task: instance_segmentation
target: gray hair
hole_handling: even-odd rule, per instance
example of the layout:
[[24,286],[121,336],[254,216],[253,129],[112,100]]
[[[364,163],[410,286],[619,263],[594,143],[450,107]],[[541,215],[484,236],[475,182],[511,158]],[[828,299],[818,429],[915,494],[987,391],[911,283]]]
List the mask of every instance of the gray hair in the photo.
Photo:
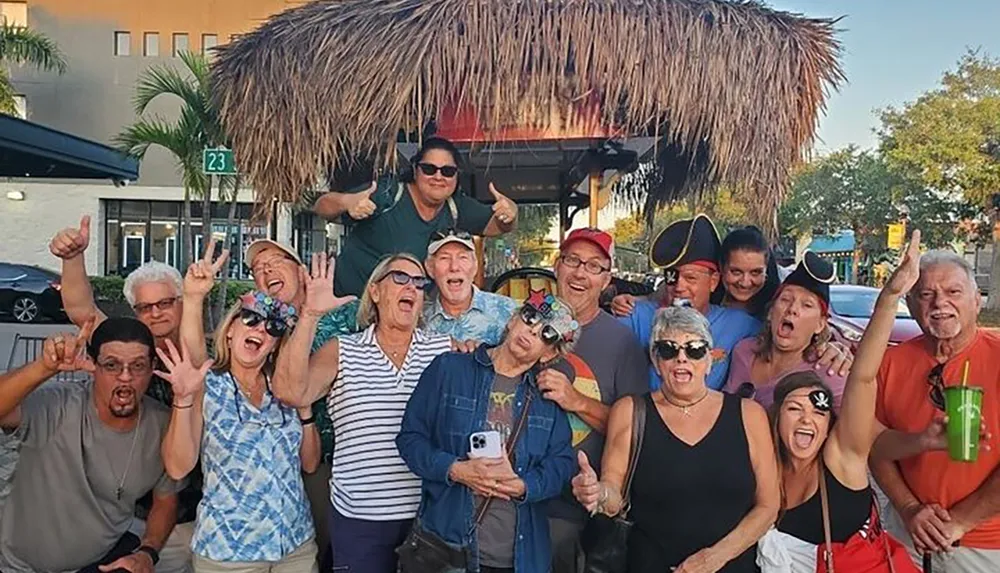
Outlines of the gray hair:
[[974,292],[978,292],[978,287],[973,266],[962,256],[950,250],[933,250],[921,255],[920,263],[920,273],[922,277],[926,270],[935,267],[945,265],[951,265],[962,270],[967,277],[971,288]]
[[[387,256],[381,260],[372,272],[362,294],[357,314],[357,326],[363,330],[378,322],[378,311],[371,295],[372,287],[388,275],[390,264],[399,261],[408,261],[417,266],[426,277],[426,270],[424,264],[411,254],[405,253],[401,253]],[[423,323],[422,314],[418,319],[418,327]]]
[[[710,329],[710,325],[706,317],[696,310],[690,307],[670,306],[657,311],[655,316],[651,334],[649,351],[655,365],[655,354],[654,347],[656,341],[661,339],[669,332],[689,334],[704,339],[712,347],[714,342]],[[711,353],[707,357],[711,361]]]
[[170,284],[174,289],[178,298],[183,292],[183,278],[177,269],[167,264],[153,260],[145,263],[129,274],[124,283],[123,294],[130,306],[135,306],[136,302],[135,290],[139,285],[154,282],[161,282]]

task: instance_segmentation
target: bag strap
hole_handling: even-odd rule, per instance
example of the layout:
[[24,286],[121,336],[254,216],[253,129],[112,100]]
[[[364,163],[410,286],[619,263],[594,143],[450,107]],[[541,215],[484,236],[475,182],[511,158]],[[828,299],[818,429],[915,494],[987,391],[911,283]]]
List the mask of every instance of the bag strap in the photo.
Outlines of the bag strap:
[[821,461],[819,465],[819,488],[820,492],[825,544],[824,557],[827,573],[834,573],[834,564],[832,548],[831,529],[831,525],[828,496],[825,475],[825,464]]
[[[531,404],[533,396],[533,392],[529,388],[526,392],[525,402],[518,420],[506,443],[506,450],[508,459],[513,467],[514,462],[514,448],[522,432],[527,420],[529,408]],[[479,526],[495,497],[486,497],[480,504],[475,517],[473,529]]]
[[889,569],[889,573],[896,573],[891,549],[889,542],[889,534],[886,530],[882,521],[881,512],[877,497],[873,495],[873,506],[875,517],[878,523],[879,532],[882,539]]
[[645,396],[633,396],[633,415],[629,459],[629,463],[622,492],[623,500],[622,510],[618,514],[625,519],[630,509],[630,499],[631,487],[640,454],[642,448],[647,410],[648,409]]

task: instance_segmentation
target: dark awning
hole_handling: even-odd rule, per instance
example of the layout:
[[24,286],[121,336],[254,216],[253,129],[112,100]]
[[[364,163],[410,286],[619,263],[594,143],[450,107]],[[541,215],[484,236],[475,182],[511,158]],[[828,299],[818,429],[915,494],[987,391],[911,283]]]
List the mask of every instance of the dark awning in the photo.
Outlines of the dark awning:
[[109,179],[117,181],[135,181],[139,174],[139,164],[137,160],[129,157],[108,146],[14,117],[0,114],[0,177],[16,177],[78,179]]

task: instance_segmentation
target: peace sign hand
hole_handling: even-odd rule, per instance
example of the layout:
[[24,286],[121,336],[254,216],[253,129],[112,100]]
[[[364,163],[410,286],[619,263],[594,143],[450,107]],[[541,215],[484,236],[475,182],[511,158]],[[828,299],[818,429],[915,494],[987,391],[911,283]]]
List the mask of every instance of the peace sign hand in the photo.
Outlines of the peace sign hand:
[[215,250],[216,240],[213,236],[206,248],[203,258],[190,265],[184,279],[184,294],[202,297],[206,296],[211,290],[215,281],[215,277],[223,267],[228,259],[230,253],[229,249],[223,249],[218,258],[212,261],[212,257]]
[[81,371],[94,372],[95,366],[86,353],[86,347],[87,343],[96,323],[96,317],[92,317],[83,325],[78,334],[58,334],[47,339],[43,345],[42,360],[46,369],[52,373]]
[[66,260],[82,255],[89,245],[90,235],[90,216],[86,215],[81,218],[79,228],[70,228],[64,229],[56,234],[52,239],[49,246],[51,253],[58,258]]
[[205,377],[215,361],[208,359],[199,367],[195,367],[191,361],[190,353],[185,343],[181,341],[181,351],[168,339],[166,340],[167,352],[158,347],[156,351],[166,371],[154,371],[155,374],[170,383],[174,394],[174,405],[185,407],[193,404],[195,396],[203,389]]
[[489,186],[489,190],[495,200],[492,210],[495,218],[504,224],[510,224],[516,220],[518,211],[516,203],[511,200],[502,194],[496,188],[492,181]]
[[336,297],[333,289],[335,261],[324,252],[319,252],[312,255],[310,272],[307,276],[305,269],[300,267],[300,279],[305,286],[306,296],[302,315],[309,315],[317,318],[356,299],[356,296]]
[[898,296],[906,294],[915,284],[918,280],[920,271],[919,266],[921,254],[919,249],[921,234],[920,230],[914,230],[912,234],[908,245],[899,264],[887,282],[885,288],[890,293]]

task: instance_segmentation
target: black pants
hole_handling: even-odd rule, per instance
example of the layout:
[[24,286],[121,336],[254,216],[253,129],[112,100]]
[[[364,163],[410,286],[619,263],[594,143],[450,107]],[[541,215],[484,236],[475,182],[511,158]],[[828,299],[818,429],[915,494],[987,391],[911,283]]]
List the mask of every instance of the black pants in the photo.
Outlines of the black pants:
[[480,573],[514,573],[514,568],[497,568],[485,566],[480,566]]
[[[113,548],[103,557],[99,561],[89,565],[79,570],[78,573],[102,573],[98,570],[98,566],[111,563],[134,552],[141,544],[141,540],[135,535],[131,533],[125,533],[119,540]],[[118,569],[112,573],[120,573],[125,572],[125,569]]]

